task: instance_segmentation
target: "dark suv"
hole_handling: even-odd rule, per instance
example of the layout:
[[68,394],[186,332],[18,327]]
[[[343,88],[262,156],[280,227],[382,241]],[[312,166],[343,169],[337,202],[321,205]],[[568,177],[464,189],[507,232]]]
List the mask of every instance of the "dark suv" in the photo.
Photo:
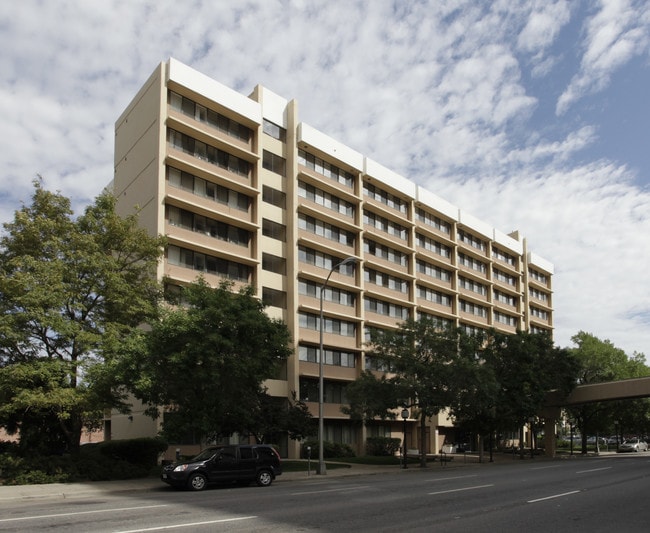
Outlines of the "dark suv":
[[208,484],[224,482],[240,482],[249,483],[255,480],[258,486],[269,486],[277,475],[281,475],[281,460],[276,450],[271,445],[226,445],[207,448],[191,460],[164,466],[162,472],[161,479],[172,486],[191,489],[196,491],[203,490]]

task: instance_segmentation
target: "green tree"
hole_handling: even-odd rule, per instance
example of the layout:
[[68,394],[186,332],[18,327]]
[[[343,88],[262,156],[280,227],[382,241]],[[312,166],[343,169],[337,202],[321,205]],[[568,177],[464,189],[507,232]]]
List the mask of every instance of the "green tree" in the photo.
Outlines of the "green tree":
[[255,297],[252,287],[244,287],[238,292],[232,292],[232,282],[223,282],[216,288],[210,287],[202,279],[182,290],[182,305],[162,309],[160,320],[152,323],[149,330],[135,332],[126,347],[121,374],[135,396],[151,406],[147,413],[157,418],[164,407],[163,432],[172,440],[191,433],[205,440],[230,435],[234,432],[260,434],[258,417],[262,407],[259,396],[265,394],[262,382],[277,375],[278,369],[290,354],[290,334],[285,324],[268,316],[261,301]]
[[[635,352],[631,358],[621,349],[616,347],[608,340],[602,340],[590,333],[581,331],[570,339],[576,346],[570,350],[579,363],[577,384],[597,383],[650,375],[650,370],[645,363],[645,355]],[[567,410],[570,417],[574,419],[581,432],[582,438],[582,453],[586,453],[586,440],[589,433],[609,431],[616,425],[620,434],[647,427],[648,411],[648,402],[643,400],[620,402],[599,402],[573,407]]]
[[420,420],[420,441],[421,466],[426,466],[426,420],[454,403],[455,396],[465,376],[458,370],[465,367],[463,360],[475,358],[475,347],[459,329],[442,329],[430,318],[422,318],[418,320],[410,319],[400,324],[396,330],[372,331],[369,355],[388,362],[394,375],[389,381],[396,387],[398,404],[414,408]]
[[121,397],[115,393],[111,360],[107,354],[116,353],[115,348],[130,331],[156,314],[159,286],[156,280],[155,269],[162,252],[163,239],[150,237],[138,227],[136,216],[121,218],[115,213],[115,198],[105,191],[75,220],[68,198],[47,191],[35,180],[32,203],[16,211],[13,222],[5,224],[0,244],[0,424],[10,433],[20,432],[22,447],[75,451],[78,447],[83,425],[91,426],[101,419],[105,407],[121,406]]

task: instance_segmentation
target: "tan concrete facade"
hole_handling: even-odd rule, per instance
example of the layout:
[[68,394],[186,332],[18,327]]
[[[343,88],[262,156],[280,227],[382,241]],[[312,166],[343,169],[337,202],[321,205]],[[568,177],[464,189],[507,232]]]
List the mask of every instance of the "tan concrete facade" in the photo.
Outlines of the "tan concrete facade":
[[[517,233],[505,234],[423,188],[299,120],[297,105],[259,86],[247,97],[171,58],[157,68],[116,122],[114,189],[122,215],[138,210],[141,224],[153,234],[166,234],[170,242],[158,273],[171,279],[169,290],[192,281],[201,273],[213,285],[225,277],[239,284],[251,284],[269,305],[267,313],[285,321],[293,334],[295,354],[288,360],[285,372],[266,383],[272,395],[289,396],[295,390],[316,416],[319,336],[319,290],[332,268],[349,256],[358,262],[333,271],[324,294],[325,440],[346,442],[362,453],[367,435],[402,437],[402,422],[382,423],[370,429],[355,427],[339,409],[345,402],[345,386],[366,369],[382,370],[363,353],[368,328],[390,328],[410,316],[429,315],[442,322],[470,329],[492,327],[505,331],[553,331],[552,279],[553,265],[527,249],[526,240]],[[430,452],[438,452],[452,423],[443,414],[428,428]],[[416,421],[408,420],[407,448],[418,441]],[[296,457],[297,443],[283,443],[287,456]],[[113,437],[122,435],[114,425]],[[143,425],[143,434],[152,427]]]

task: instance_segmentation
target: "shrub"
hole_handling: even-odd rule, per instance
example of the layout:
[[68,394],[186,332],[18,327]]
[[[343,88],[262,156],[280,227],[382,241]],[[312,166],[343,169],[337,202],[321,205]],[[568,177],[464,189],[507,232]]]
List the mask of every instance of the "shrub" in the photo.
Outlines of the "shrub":
[[[323,454],[324,458],[356,457],[356,455],[351,446],[346,444],[324,441],[323,446]],[[311,458],[318,458],[319,446],[318,441],[310,440],[304,442],[302,446],[302,457],[307,459],[307,447],[311,446]]]
[[399,438],[382,437],[368,437],[366,440],[366,454],[372,456],[392,456],[396,454],[400,447],[401,441]]
[[159,455],[167,449],[168,445],[164,439],[157,437],[155,438],[141,438],[125,440],[107,441],[101,442],[96,444],[101,453],[111,458],[124,460],[134,465],[142,466],[149,469],[157,464]]

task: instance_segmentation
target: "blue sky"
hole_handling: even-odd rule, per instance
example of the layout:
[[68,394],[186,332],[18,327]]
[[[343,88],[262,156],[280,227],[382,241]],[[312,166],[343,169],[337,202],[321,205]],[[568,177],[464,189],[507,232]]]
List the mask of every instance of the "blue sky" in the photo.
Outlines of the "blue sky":
[[572,336],[583,329],[628,351],[650,354],[650,120],[650,4],[645,0],[442,1],[264,0],[233,1],[25,0],[0,4],[0,105],[3,148],[0,152],[0,221],[10,220],[22,201],[29,201],[32,180],[40,173],[47,187],[71,197],[77,210],[89,203],[112,178],[114,122],[159,62],[173,57],[247,95],[259,83],[288,99],[297,98],[301,120],[425,187],[505,233],[517,229],[527,238],[529,248],[555,264],[554,295],[556,343],[568,347]]

